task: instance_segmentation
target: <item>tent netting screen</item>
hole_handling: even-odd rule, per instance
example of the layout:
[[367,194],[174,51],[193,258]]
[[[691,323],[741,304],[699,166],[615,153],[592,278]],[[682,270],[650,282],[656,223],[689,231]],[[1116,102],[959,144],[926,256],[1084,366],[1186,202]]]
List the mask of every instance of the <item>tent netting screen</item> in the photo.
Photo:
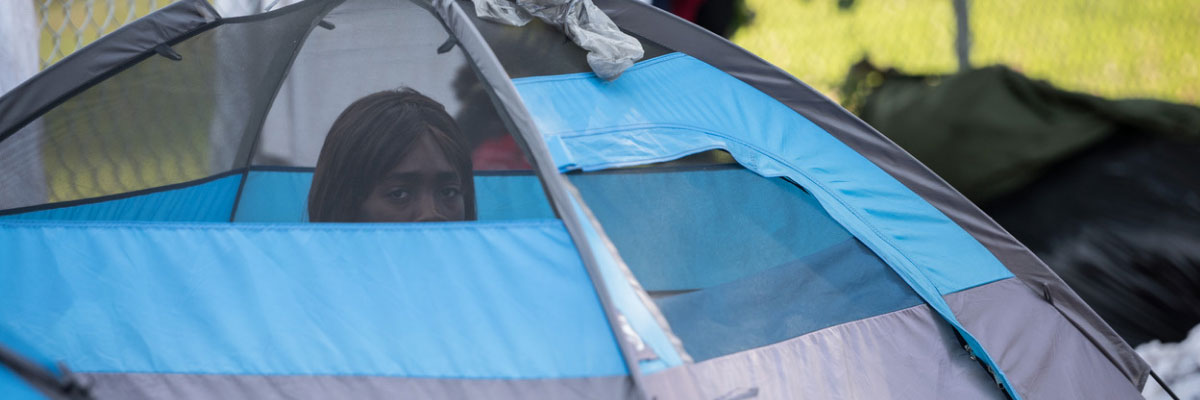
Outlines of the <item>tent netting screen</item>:
[[700,361],[772,344],[835,325],[923,304],[917,294],[883,261],[832,219],[809,193],[783,178],[765,178],[732,163],[712,163],[730,158],[703,154],[658,165],[570,174],[571,182],[577,187],[639,283],[645,289],[693,359]]
[[[411,89],[437,104],[459,132],[445,133],[463,144],[456,157],[470,160],[480,219],[553,218],[521,145],[513,138],[465,55],[427,5],[406,1],[368,0],[343,2],[306,2],[265,14],[229,19],[146,57],[71,96],[0,143],[0,215],[34,217],[27,213],[198,186],[221,187],[221,197],[234,190],[233,202],[210,200],[206,210],[175,211],[171,217],[105,212],[71,214],[71,219],[128,219],[223,220],[211,208],[227,208],[223,221],[304,222],[309,184],[334,121],[356,101],[374,93]],[[398,156],[370,143],[351,143],[349,138],[345,145],[376,149],[377,156]],[[336,175],[333,179],[370,180]],[[365,186],[377,182],[351,182]]]

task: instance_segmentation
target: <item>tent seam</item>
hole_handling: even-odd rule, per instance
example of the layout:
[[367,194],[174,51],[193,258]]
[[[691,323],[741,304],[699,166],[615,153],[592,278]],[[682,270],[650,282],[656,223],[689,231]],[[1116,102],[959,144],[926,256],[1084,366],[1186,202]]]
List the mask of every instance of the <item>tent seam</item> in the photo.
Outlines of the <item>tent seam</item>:
[[287,223],[232,223],[224,222],[202,223],[118,221],[67,221],[45,220],[0,220],[0,228],[14,229],[23,228],[52,228],[84,230],[89,229],[136,229],[140,230],[195,231],[223,230],[228,231],[318,231],[341,232],[400,231],[469,231],[525,229],[536,227],[557,227],[562,226],[561,220],[533,220],[490,222],[470,221],[471,222],[411,223],[385,224],[381,223],[356,224],[350,223]]

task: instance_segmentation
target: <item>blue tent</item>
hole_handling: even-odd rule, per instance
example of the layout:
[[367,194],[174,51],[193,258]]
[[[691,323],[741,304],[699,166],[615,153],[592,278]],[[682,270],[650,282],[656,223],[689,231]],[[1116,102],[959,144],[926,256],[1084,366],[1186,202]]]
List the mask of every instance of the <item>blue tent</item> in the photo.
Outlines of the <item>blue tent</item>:
[[[469,1],[311,0],[258,15],[224,19],[203,0],[183,0],[106,36],[0,98],[0,343],[23,343],[22,352],[66,363],[94,398],[712,398],[1136,398],[1148,375],[1148,366],[1046,266],[962,196],[877,132],[801,82],[713,34],[638,2],[595,1],[646,55],[613,81],[590,72],[587,54],[545,22],[515,27],[480,19]],[[471,154],[469,219],[415,223],[309,222],[316,179],[340,113],[366,94],[401,87],[415,89],[451,113]]]

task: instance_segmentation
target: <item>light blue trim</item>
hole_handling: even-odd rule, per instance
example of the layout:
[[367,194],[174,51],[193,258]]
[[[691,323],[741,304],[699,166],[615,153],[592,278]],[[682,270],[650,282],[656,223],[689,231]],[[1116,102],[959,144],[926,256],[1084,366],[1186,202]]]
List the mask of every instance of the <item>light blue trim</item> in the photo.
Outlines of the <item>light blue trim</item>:
[[0,329],[52,359],[63,360],[80,372],[362,375],[445,378],[528,379],[624,375],[628,373],[591,282],[565,227],[557,220],[505,223],[354,224],[222,224],[0,222],[0,309],[5,310]]
[[550,148],[561,148],[555,160],[561,170],[593,170],[665,160],[713,148],[727,149],[742,165],[766,177],[787,177],[810,191],[832,216],[888,263],[919,294],[967,339],[979,357],[998,371],[998,376],[1015,398],[1007,379],[970,333],[957,322],[942,295],[1013,276],[988,250],[948,218],[878,167],[787,106],[719,70],[689,56],[675,53],[639,63],[625,72],[620,79],[608,82],[586,73],[513,80]]
[[142,221],[224,222],[229,220],[241,177],[240,173],[195,185],[100,202],[1,216],[0,220],[15,220]]
[[[250,171],[238,208],[235,222],[307,222],[307,197],[311,184],[313,172],[297,171]],[[475,180],[477,216],[480,221],[540,219],[555,218],[537,177],[531,175],[476,175]]]

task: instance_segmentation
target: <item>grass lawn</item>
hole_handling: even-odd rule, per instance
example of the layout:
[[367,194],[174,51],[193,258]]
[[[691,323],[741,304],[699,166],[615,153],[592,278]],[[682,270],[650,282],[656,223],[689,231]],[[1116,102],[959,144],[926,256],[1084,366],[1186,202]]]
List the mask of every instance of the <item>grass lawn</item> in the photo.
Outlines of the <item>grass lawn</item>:
[[[1034,77],[1048,80],[1061,87],[1110,97],[1148,97],[1200,105],[1200,0],[971,0],[972,64],[979,66],[1002,63]],[[955,36],[951,0],[855,0],[852,9],[839,11],[836,0],[747,0],[757,17],[734,36],[732,40],[833,97],[851,64],[868,55],[875,64],[914,73],[952,73],[956,68],[953,41]],[[40,5],[38,14],[51,29],[43,31],[40,46],[43,60],[56,61],[80,46],[172,0],[141,0],[112,2],[94,1],[90,11],[85,1],[51,0]],[[51,30],[61,31],[62,39],[55,48]],[[74,38],[76,29],[82,33],[81,41]]]
[[[973,41],[971,59],[973,65],[1005,64],[1032,77],[1049,80],[1060,87],[1114,98],[1147,97],[1200,105],[1200,0],[970,0]],[[955,34],[951,0],[856,0],[850,10],[838,10],[837,0],[746,0],[757,16],[737,33],[732,40],[832,97],[850,65],[867,55],[877,65],[914,73],[949,73],[957,69],[953,43]]]

